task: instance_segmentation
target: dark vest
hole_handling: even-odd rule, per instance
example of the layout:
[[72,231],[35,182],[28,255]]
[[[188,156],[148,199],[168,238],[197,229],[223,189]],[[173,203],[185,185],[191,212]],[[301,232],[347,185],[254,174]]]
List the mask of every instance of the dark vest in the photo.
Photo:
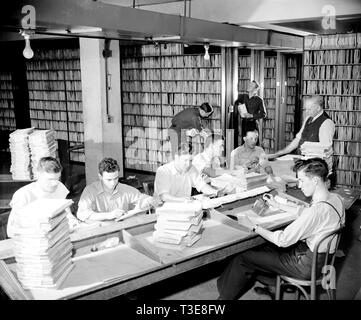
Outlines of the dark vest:
[[299,143],[299,148],[305,141],[312,142],[319,142],[319,130],[321,126],[324,121],[330,118],[326,112],[323,112],[315,121],[311,122],[312,118],[309,118],[306,123]]

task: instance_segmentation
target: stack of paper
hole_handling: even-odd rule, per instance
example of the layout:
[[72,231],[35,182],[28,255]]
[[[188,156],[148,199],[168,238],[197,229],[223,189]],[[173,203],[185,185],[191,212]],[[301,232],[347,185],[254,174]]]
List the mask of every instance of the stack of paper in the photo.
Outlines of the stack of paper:
[[51,130],[36,130],[29,135],[29,144],[31,155],[31,160],[32,170],[34,174],[34,178],[37,178],[37,168],[40,158],[50,156],[56,158],[57,150],[57,142],[55,138],[55,134],[54,130],[50,129]]
[[157,219],[155,226],[156,231],[153,232],[153,238],[157,241],[163,243],[172,244],[180,246],[191,246],[201,238],[202,220],[203,215],[201,202],[197,201],[193,201],[192,203],[166,203],[161,207],[156,209]]
[[16,272],[19,280],[22,284],[24,288],[42,287],[47,288],[58,288],[69,273],[73,265],[71,259],[73,247],[71,241],[66,209],[72,204],[72,200],[60,199],[38,199],[21,209],[18,213],[19,228],[15,240],[14,254],[16,261]]
[[13,180],[30,180],[33,178],[30,161],[29,136],[29,134],[33,132],[35,128],[28,128],[26,129],[19,129],[10,134],[9,138],[9,142],[11,155],[11,164],[10,171],[12,175]]
[[245,177],[244,174],[242,174],[235,176],[226,173],[214,178],[209,179],[211,180],[211,185],[216,188],[219,189],[223,189],[225,193],[236,193],[241,192],[247,190],[247,182]]
[[249,190],[256,187],[263,186],[266,184],[267,180],[267,175],[265,174],[256,173],[252,172],[254,173],[249,173],[245,175],[246,180],[246,184],[247,190]]
[[319,143],[309,142],[308,143],[307,141],[302,144],[300,148],[301,152],[305,159],[314,158],[316,157],[324,159],[328,165],[329,173],[330,175],[332,172],[332,157],[333,153],[332,146],[327,145],[323,145]]

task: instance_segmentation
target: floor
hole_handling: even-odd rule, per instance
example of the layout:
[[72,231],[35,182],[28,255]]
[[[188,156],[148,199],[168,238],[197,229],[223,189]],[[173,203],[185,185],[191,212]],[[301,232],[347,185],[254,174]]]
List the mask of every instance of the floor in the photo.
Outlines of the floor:
[[[218,295],[216,285],[216,281],[222,271],[225,267],[227,261],[221,261],[197,269],[161,282],[154,284],[133,292],[117,299],[121,300],[128,299],[149,299],[156,300],[160,299],[169,300],[212,300],[217,299]],[[340,246],[346,256],[336,258],[337,282],[337,299],[342,300],[346,300],[361,299],[361,295],[358,293],[361,287],[361,242],[358,237],[361,237],[361,200],[358,200],[347,213],[346,228],[343,233]],[[84,174],[84,167],[81,165],[74,165],[73,169],[72,184],[72,195],[75,200],[79,198],[81,192],[85,185]],[[143,174],[138,172],[126,171],[125,178],[131,176],[132,178],[124,180],[135,186],[141,186],[143,181],[148,181],[154,179],[154,174]],[[256,284],[239,300],[272,300],[269,295],[256,293],[255,288],[265,286],[257,281]],[[0,155],[1,160],[0,173],[8,173],[9,167],[7,163],[8,158],[4,155]],[[284,293],[284,300],[294,299],[294,293]],[[326,299],[326,295],[322,292],[319,299]],[[2,194],[1,197],[12,196]]]

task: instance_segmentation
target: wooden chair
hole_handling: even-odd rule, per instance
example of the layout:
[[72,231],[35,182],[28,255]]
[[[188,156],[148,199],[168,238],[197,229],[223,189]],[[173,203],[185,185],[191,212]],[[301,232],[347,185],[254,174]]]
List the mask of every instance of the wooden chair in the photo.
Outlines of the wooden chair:
[[[319,240],[315,247],[313,255],[311,275],[311,280],[304,280],[286,276],[284,275],[277,275],[276,284],[276,300],[280,300],[281,296],[281,292],[282,286],[292,286],[296,287],[297,291],[296,290],[298,300],[300,296],[300,292],[305,296],[306,300],[316,300],[317,286],[324,285],[324,282],[328,279],[324,278],[326,274],[326,270],[333,270],[336,254],[340,240],[342,230],[345,226],[341,226],[341,227],[333,231],[328,233]],[[322,270],[322,275],[319,277],[317,277],[317,266],[318,250],[319,246],[327,240],[329,240],[325,257]],[[327,285],[326,289],[329,300],[334,300],[335,298],[336,285],[334,282],[334,286]],[[330,253],[331,244],[333,241],[336,237],[336,244],[334,253]],[[310,295],[309,295],[304,287],[310,287]]]

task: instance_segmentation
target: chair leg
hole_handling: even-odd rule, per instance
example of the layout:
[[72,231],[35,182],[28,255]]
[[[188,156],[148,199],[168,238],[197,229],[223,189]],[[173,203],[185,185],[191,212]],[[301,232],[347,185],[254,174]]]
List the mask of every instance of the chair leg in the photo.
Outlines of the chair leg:
[[275,300],[280,300],[281,292],[281,280],[280,276],[277,276],[276,281],[276,287]]
[[336,290],[332,289],[327,289],[329,290],[326,290],[328,297],[329,300],[335,300],[336,298]]

